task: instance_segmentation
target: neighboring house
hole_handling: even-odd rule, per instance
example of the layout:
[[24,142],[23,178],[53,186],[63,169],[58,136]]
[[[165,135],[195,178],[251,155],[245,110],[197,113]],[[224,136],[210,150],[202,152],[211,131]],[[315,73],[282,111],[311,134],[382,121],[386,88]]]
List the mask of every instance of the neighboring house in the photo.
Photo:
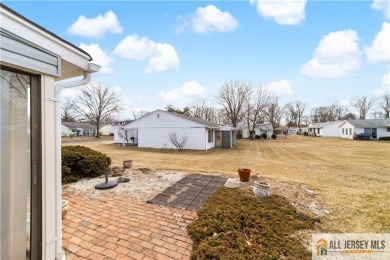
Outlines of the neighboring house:
[[289,127],[287,131],[287,134],[291,135],[294,134],[298,134],[299,132],[299,128],[297,127]]
[[303,135],[304,132],[307,132],[308,134],[309,130],[308,126],[302,126],[300,127],[299,128],[299,134]]
[[244,124],[241,124],[240,130],[242,131],[242,137],[245,138],[250,138],[250,136],[256,137],[254,136],[260,136],[265,133],[266,135],[267,133],[267,138],[271,138],[271,136],[273,133],[273,128],[271,124],[257,124],[253,130],[252,127],[248,128],[248,126]]
[[[175,133],[179,139],[183,137],[189,138],[184,149],[205,150],[206,151],[217,146],[226,147],[231,147],[236,144],[235,133],[235,129],[228,127],[219,125],[199,118],[187,116],[180,114],[160,110],[156,110],[122,127],[115,129],[114,138],[114,143],[132,143],[131,137],[135,138],[134,143],[138,143],[138,147],[153,148],[176,148],[168,139],[168,134]],[[215,143],[218,137],[217,144]]]
[[308,126],[308,131],[309,135],[313,135],[327,137],[339,137],[340,135],[340,129],[339,127],[341,123],[341,121],[331,121],[333,122],[313,123]]
[[286,132],[287,134],[289,127],[287,126],[280,126],[276,128],[275,128],[273,132],[276,134],[284,134]]
[[342,138],[353,139],[354,134],[366,133],[370,133],[372,138],[374,139],[382,137],[390,136],[390,119],[369,119],[353,120],[349,119],[343,121],[339,126],[339,136]]
[[[90,81],[91,73],[99,70],[99,66],[91,63],[92,57],[81,49],[59,37],[0,3],[0,71],[1,75],[0,106],[0,192],[0,259],[64,259],[65,255],[62,249],[61,176],[61,118],[60,95],[62,88],[84,85]],[[74,78],[83,76],[82,80]]]
[[62,136],[96,136],[96,126],[93,125],[89,123],[71,122],[62,122],[61,133]]
[[128,124],[134,120],[124,120],[122,121],[116,121],[107,123],[100,128],[100,131],[101,135],[108,135],[112,134],[113,135],[115,131],[115,129]]

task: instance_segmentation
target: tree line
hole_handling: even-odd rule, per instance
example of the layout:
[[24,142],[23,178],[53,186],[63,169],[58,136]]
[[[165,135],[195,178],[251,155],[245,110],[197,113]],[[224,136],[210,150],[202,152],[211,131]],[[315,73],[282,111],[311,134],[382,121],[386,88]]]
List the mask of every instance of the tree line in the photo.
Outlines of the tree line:
[[[349,119],[364,119],[368,117],[375,118],[390,118],[390,94],[385,94],[376,100],[365,96],[354,98],[350,104],[351,111],[348,107],[335,104],[316,107],[309,110],[309,104],[298,100],[284,104],[280,103],[278,97],[274,96],[269,90],[261,86],[256,86],[238,80],[225,82],[220,88],[218,93],[213,102],[216,106],[209,106],[206,99],[198,99],[182,109],[169,104],[164,108],[168,111],[200,118],[222,125],[226,124],[236,127],[241,123],[253,130],[257,124],[270,123],[274,129],[281,125],[283,118],[286,125],[300,127],[315,123]],[[99,134],[99,130],[102,123],[116,121],[116,117],[124,109],[118,92],[100,83],[91,83],[82,87],[80,93],[75,97],[66,99],[62,104],[62,122],[89,122],[97,127],[97,138]],[[136,119],[147,114],[145,110],[138,111],[131,110],[127,119]]]

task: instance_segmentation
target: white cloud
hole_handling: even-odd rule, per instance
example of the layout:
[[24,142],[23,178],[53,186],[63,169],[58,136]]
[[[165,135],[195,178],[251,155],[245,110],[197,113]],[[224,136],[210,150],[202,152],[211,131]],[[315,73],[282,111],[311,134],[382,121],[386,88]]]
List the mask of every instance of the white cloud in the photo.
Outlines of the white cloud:
[[198,7],[192,19],[194,32],[199,33],[205,33],[210,32],[219,31],[223,32],[230,31],[238,27],[238,21],[228,12],[224,12],[218,9],[215,5],[211,5],[204,7]]
[[360,53],[358,45],[359,38],[356,32],[352,30],[342,31],[332,32],[322,38],[314,53],[314,57],[301,68],[301,73],[308,76],[327,78],[336,78],[347,75],[359,69],[360,65]]
[[378,11],[381,11],[384,15],[386,19],[390,19],[390,2],[387,0],[374,0],[372,4],[371,3],[371,8]]
[[157,43],[145,37],[140,38],[136,35],[129,35],[119,43],[117,47],[114,50],[114,54],[118,55],[124,58],[134,60],[148,60],[149,64],[144,73],[150,73],[160,71],[178,70],[180,65],[180,61],[177,53],[175,49],[172,45],[165,43]]
[[76,22],[73,23],[68,29],[69,33],[81,36],[88,37],[103,37],[107,33],[117,34],[122,33],[123,29],[120,24],[115,13],[111,11],[109,11],[103,15],[99,15],[94,18],[87,18],[83,15],[79,16]]
[[184,83],[183,87],[172,89],[166,92],[163,90],[160,91],[159,96],[163,101],[168,102],[176,102],[183,103],[187,102],[191,99],[198,97],[204,96],[205,92],[205,90],[200,84],[195,81],[191,81]]
[[239,23],[229,12],[222,11],[213,5],[209,5],[205,7],[198,7],[194,14],[191,15],[186,18],[182,18],[182,25],[177,28],[175,32],[179,33],[185,30],[186,28],[191,26],[194,32],[200,34],[204,34],[212,32],[225,32],[233,30],[238,27]]
[[307,0],[277,0],[273,1],[269,0],[249,0],[250,4],[257,7],[257,11],[261,17],[273,19],[276,23],[284,25],[295,25],[301,23],[305,18],[305,8]]
[[82,43],[79,47],[89,53],[92,57],[93,58],[93,62],[101,66],[101,69],[98,71],[104,74],[112,73],[114,70],[110,65],[113,61],[113,60],[107,53],[102,50],[98,44],[91,44],[87,45]]
[[384,22],[382,25],[382,29],[378,33],[372,43],[371,47],[366,47],[365,50],[366,55],[368,59],[372,62],[380,62],[389,63],[390,61],[390,23]]
[[264,89],[276,96],[281,96],[285,95],[289,96],[293,95],[293,91],[291,86],[287,80],[282,80],[280,81],[275,81],[268,84],[264,86]]
[[382,76],[382,83],[381,87],[375,89],[374,91],[374,95],[379,96],[386,94],[390,94],[390,70],[389,72]]

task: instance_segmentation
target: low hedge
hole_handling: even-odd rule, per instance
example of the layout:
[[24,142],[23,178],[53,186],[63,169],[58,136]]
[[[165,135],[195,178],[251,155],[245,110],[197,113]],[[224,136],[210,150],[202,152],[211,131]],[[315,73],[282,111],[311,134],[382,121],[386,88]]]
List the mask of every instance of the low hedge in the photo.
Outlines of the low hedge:
[[271,137],[272,139],[276,139],[277,137],[277,135],[276,134],[272,134]]
[[267,137],[267,134],[265,133],[264,133],[260,136],[264,139],[268,138]]
[[102,153],[83,146],[62,146],[62,179],[63,183],[74,182],[78,180],[83,177],[96,177],[102,175],[111,163],[111,158],[106,155]]
[[390,136],[385,136],[387,137],[380,137],[378,140],[390,141]]
[[306,229],[312,229],[314,224],[314,220],[301,214],[297,214],[295,209],[284,197],[273,195],[264,199],[258,199],[254,197],[252,193],[239,189],[234,189],[222,188],[216,192],[198,212],[198,219],[186,227],[187,231],[194,241],[193,250],[191,254],[191,259],[311,259],[311,253],[296,239],[292,236],[299,230]]

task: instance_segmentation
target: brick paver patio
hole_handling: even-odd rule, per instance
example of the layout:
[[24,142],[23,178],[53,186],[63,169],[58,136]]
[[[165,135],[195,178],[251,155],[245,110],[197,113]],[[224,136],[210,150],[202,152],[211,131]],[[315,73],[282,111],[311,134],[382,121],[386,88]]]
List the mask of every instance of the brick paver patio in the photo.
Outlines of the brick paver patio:
[[67,198],[70,206],[68,213],[63,221],[63,246],[67,254],[67,259],[92,259],[96,260],[103,259],[189,259],[192,242],[186,231],[186,226],[196,218],[196,212],[133,201],[126,198],[110,197],[111,198],[89,200],[79,196],[71,195]]

